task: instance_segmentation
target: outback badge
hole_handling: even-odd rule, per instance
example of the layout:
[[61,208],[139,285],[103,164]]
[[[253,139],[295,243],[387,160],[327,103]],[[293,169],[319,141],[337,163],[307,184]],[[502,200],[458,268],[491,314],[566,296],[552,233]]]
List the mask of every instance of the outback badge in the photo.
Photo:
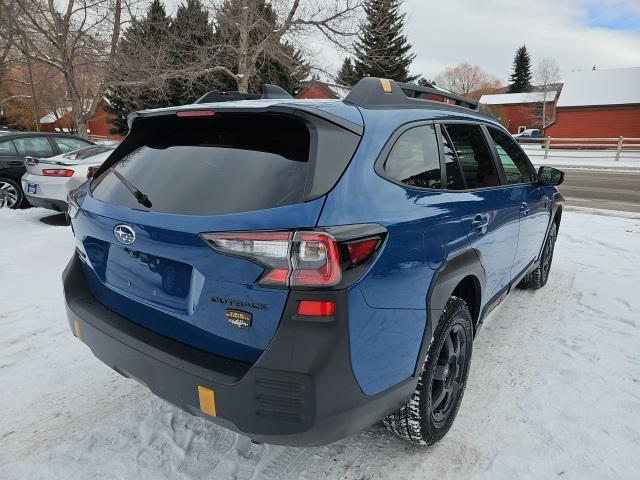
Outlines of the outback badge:
[[225,309],[225,315],[228,321],[233,325],[239,328],[247,328],[251,327],[252,321],[252,315],[251,313],[233,309]]

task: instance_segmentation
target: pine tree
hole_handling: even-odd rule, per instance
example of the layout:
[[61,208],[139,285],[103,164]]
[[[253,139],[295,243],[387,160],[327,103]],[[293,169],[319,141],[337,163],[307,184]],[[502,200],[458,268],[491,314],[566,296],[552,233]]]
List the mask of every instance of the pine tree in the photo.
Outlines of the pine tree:
[[342,66],[338,72],[336,80],[339,84],[349,86],[353,86],[359,80],[356,76],[352,60],[351,58],[347,57],[343,62]]
[[[153,0],[143,18],[135,19],[124,32],[119,45],[116,64],[125,69],[130,68],[133,62],[141,62],[141,50],[145,50],[151,59],[157,58],[163,41],[166,41],[170,20],[166,13],[164,4],[159,0]],[[105,94],[106,99],[105,110],[116,117],[108,121],[114,126],[109,133],[125,135],[128,131],[127,118],[128,113],[141,109],[165,107],[171,104],[166,100],[160,102],[156,96],[152,96],[145,92],[134,92],[122,87],[111,87]],[[127,72],[115,73],[118,76]]]
[[513,72],[510,77],[510,84],[509,89],[510,93],[518,93],[530,91],[532,87],[531,84],[532,75],[531,68],[531,62],[530,57],[525,45],[522,45],[517,51],[513,63]]
[[405,14],[400,13],[400,0],[364,0],[364,9],[366,16],[365,23],[354,45],[356,54],[354,69],[357,80],[366,76],[387,78],[402,82],[413,81],[418,77],[409,75],[409,68],[416,55],[410,53],[411,47],[403,33]]

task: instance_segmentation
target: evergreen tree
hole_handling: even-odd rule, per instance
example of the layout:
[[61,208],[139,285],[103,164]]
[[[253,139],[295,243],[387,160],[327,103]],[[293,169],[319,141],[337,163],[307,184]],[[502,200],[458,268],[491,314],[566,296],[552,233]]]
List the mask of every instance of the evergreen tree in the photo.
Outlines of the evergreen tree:
[[354,66],[351,58],[347,57],[344,61],[337,75],[337,82],[342,85],[351,86],[355,85],[355,84],[360,79],[356,77]]
[[531,62],[530,57],[525,45],[522,45],[517,51],[513,63],[513,71],[510,77],[510,84],[509,89],[510,93],[518,93],[530,91],[532,87],[531,84],[532,75],[531,68]]
[[[215,36],[213,26],[209,19],[209,13],[200,0],[186,0],[186,3],[181,4],[176,11],[176,15],[169,27],[171,63],[175,69],[179,70],[181,66],[199,64],[204,69],[212,66],[200,61],[201,58],[211,59],[208,49],[215,49]],[[220,75],[205,74],[199,77],[186,79],[180,78],[169,80],[166,95],[170,105],[182,105],[191,103],[204,94],[211,90],[218,89],[221,82]]]
[[364,9],[366,17],[365,23],[354,45],[356,54],[354,69],[357,80],[366,76],[387,78],[402,82],[413,81],[418,77],[409,75],[409,68],[416,55],[410,53],[411,47],[403,33],[405,14],[400,13],[400,0],[364,0]]
[[[153,0],[143,18],[139,19],[134,18],[129,26],[124,32],[118,48],[116,65],[123,69],[129,69],[137,62],[142,61],[141,51],[145,52],[151,61],[157,59],[163,43],[167,41],[167,36],[170,20],[166,13],[164,4],[159,0]],[[117,116],[108,122],[115,126],[109,132],[123,135],[128,133],[127,116],[130,112],[147,108],[157,108],[171,105],[167,100],[159,100],[157,95],[152,95],[145,91],[139,92],[123,87],[111,87],[105,94],[106,99],[105,110]],[[128,72],[117,72],[116,76],[126,76]]]

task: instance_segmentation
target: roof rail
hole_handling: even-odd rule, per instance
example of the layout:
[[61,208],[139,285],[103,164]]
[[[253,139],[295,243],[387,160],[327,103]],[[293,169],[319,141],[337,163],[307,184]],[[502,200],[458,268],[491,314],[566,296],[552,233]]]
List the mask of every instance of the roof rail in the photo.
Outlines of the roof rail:
[[193,103],[197,104],[243,100],[270,99],[288,99],[293,98],[290,94],[280,87],[275,85],[268,84],[264,84],[262,95],[258,94],[242,93],[235,91],[230,91],[222,92],[214,90],[207,93],[202,96]]
[[[389,106],[394,107],[415,107],[419,106],[428,99],[422,96],[430,94],[454,101],[456,105],[476,111],[480,110],[478,102],[465,97],[435,88],[425,87],[410,83],[400,83],[393,80],[373,77],[365,77],[358,82],[344,100],[364,108]],[[413,94],[409,97],[407,93]]]

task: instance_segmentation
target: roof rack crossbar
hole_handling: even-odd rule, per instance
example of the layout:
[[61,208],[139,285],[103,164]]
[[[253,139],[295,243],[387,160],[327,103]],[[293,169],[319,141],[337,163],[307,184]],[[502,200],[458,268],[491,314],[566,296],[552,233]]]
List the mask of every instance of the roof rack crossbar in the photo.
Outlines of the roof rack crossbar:
[[402,90],[414,92],[415,98],[420,98],[416,95],[425,94],[431,94],[455,101],[455,104],[461,106],[475,110],[479,110],[479,103],[471,99],[443,90],[431,87],[426,87],[411,83],[398,83],[398,84]]
[[[358,82],[347,96],[344,101],[366,108],[390,106],[401,107],[417,107],[430,99],[422,97],[429,94],[454,101],[457,106],[464,107],[479,112],[479,103],[468,98],[442,90],[409,83],[399,83],[392,80],[369,77],[365,77]],[[411,92],[413,96],[408,96],[406,92]]]
[[228,91],[224,92],[213,90],[203,95],[193,103],[197,104],[232,101],[243,100],[270,99],[287,99],[292,98],[290,94],[280,87],[275,85],[267,84],[263,84],[263,94],[260,94],[241,93],[237,91]]

